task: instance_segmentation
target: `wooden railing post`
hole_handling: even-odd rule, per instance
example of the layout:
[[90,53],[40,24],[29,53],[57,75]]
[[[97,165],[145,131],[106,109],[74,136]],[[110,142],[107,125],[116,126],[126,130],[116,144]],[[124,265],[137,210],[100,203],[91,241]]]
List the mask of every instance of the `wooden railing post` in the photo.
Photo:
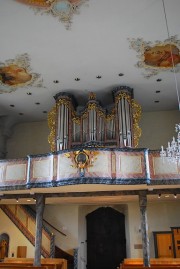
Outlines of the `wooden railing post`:
[[41,264],[41,254],[42,236],[43,219],[43,215],[45,203],[45,198],[43,194],[38,194],[36,197],[36,228],[35,245],[35,249],[34,262],[34,266],[40,266]]

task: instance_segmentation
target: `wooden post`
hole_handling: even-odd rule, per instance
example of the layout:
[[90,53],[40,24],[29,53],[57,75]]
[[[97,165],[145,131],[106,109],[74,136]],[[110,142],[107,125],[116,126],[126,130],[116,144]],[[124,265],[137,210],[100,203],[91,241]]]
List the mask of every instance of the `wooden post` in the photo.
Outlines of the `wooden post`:
[[43,217],[44,208],[45,204],[45,199],[43,194],[38,194],[36,197],[36,229],[35,246],[35,251],[34,262],[34,266],[40,266],[41,264],[41,253],[42,235]]
[[142,239],[143,253],[143,258],[144,266],[146,267],[150,267],[150,255],[149,244],[148,231],[147,214],[147,197],[146,192],[142,191],[140,191],[139,194],[139,204],[140,208],[141,226]]

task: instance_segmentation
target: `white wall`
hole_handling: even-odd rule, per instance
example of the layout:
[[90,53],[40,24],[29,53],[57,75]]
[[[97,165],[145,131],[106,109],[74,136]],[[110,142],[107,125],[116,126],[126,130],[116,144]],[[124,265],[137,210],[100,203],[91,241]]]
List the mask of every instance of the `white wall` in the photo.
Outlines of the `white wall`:
[[175,124],[179,123],[180,121],[180,112],[178,111],[160,111],[156,112],[147,112],[143,113],[140,122],[140,126],[142,129],[142,135],[140,139],[138,147],[153,149],[159,149],[160,151],[161,145],[167,148],[167,145],[168,141],[172,141],[173,136],[177,137],[177,135],[175,131]]
[[13,132],[11,137],[7,140],[7,158],[13,159],[14,158],[21,158],[25,157],[29,154],[38,154],[50,152],[50,145],[48,142],[49,129],[47,123],[47,121],[39,121],[41,122],[20,123],[14,126]]
[[56,246],[57,246],[72,255],[73,255],[73,249],[78,247],[78,206],[76,205],[47,205],[45,206],[44,215],[44,219],[47,221],[56,228],[66,234],[68,236],[64,236],[51,227],[48,228],[54,233],[55,237],[55,242]]
[[34,247],[27,239],[19,230],[4,212],[0,209],[0,234],[5,233],[7,233],[9,236],[10,241],[9,242],[9,250],[8,257],[12,257],[12,253],[14,253],[14,257],[17,257],[17,247],[20,246],[27,246],[27,258],[33,258],[34,256]]
[[[158,231],[171,231],[170,227],[179,227],[180,225],[180,215],[179,213],[180,201],[176,201],[162,202],[158,198],[158,202],[148,202],[147,207],[148,229],[149,238],[150,242],[150,256],[152,259],[155,255],[154,248],[154,243],[153,232]],[[128,206],[129,216],[130,230],[129,228],[130,238],[130,253],[129,257],[135,258],[138,257],[142,257],[142,250],[138,249],[134,249],[134,244],[141,244],[142,242],[141,233],[139,229],[141,224],[140,219],[140,214],[139,207],[138,203],[129,203]]]

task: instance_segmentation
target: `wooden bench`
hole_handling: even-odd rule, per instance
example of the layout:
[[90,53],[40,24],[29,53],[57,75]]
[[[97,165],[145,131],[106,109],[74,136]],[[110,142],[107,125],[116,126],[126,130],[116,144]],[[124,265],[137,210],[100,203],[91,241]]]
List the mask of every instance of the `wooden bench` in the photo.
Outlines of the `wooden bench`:
[[151,265],[151,267],[146,267],[146,266],[144,267],[143,265],[141,266],[142,265],[138,266],[140,265],[128,266],[128,265],[124,267],[121,268],[123,269],[134,269],[132,268],[137,269],[143,269],[141,268],[146,269],[152,268],[155,269],[180,269],[180,266],[176,265],[178,266],[174,265],[168,265],[163,264],[159,265]]
[[4,264],[2,263],[4,262],[0,263],[0,269],[48,269],[48,267],[40,266],[27,265],[13,264],[8,264],[10,265],[6,264]]
[[[164,268],[168,269],[175,268],[180,268],[180,259],[178,258],[151,258],[150,260],[150,264],[153,269],[159,268],[164,269]],[[130,258],[126,258],[128,259],[124,259],[124,260],[120,266],[120,269],[130,269],[134,268],[137,269],[141,268],[145,268],[143,265],[143,259],[141,258],[134,259]]]
[[7,268],[8,269],[9,267],[17,269],[21,268],[22,269],[27,268],[32,269],[30,268],[45,269],[54,269],[54,265],[47,265],[35,266],[31,264],[19,263],[7,263],[1,262],[0,265],[0,269],[5,268]]
[[[58,258],[42,258],[41,261],[41,265],[44,269],[45,266],[49,268],[47,269],[67,269],[67,260]],[[32,265],[33,265],[34,261],[34,259],[32,258],[5,258],[4,261],[4,265],[5,263],[8,264],[12,263],[15,264]]]

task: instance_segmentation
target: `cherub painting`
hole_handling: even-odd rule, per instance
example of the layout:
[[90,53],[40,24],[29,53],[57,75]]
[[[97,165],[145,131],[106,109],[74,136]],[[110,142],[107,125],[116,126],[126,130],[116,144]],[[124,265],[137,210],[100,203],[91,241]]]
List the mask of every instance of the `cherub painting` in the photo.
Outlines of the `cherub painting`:
[[129,39],[130,44],[130,48],[134,49],[137,52],[138,62],[134,65],[139,68],[143,68],[146,73],[142,73],[145,78],[149,78],[157,74],[162,71],[170,71],[175,70],[175,72],[180,72],[180,40],[177,39],[177,36],[173,36],[163,41],[154,41],[156,42],[149,41],[145,41],[141,38],[133,39],[135,38]]
[[13,59],[9,59],[4,62],[0,62],[0,93],[9,93],[21,87],[31,86],[42,87],[42,80],[43,79],[39,80],[41,74],[33,73],[30,66],[30,59],[27,53],[20,55],[17,56]]
[[24,68],[15,64],[11,64],[6,66],[0,67],[0,79],[3,84],[11,86],[16,86],[21,84],[25,84],[26,83],[32,79],[32,75],[28,73],[28,71]]
[[144,63],[147,65],[157,67],[163,68],[162,67],[166,68],[172,67],[180,63],[180,59],[179,50],[177,46],[168,44],[166,45],[157,45],[150,47],[146,47],[146,48],[144,52]]

